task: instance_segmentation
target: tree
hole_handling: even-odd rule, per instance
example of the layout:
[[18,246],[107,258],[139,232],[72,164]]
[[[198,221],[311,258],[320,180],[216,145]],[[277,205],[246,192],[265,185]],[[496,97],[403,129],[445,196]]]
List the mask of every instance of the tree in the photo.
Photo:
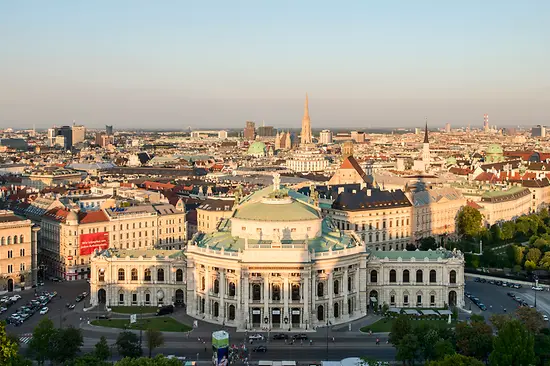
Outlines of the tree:
[[545,269],[545,270],[549,270],[550,268],[550,252],[546,252],[540,260],[539,263],[539,267]]
[[147,344],[149,352],[149,358],[151,358],[153,350],[163,345],[164,343],[164,339],[162,333],[156,329],[148,328],[146,331]]
[[435,238],[431,237],[423,238],[420,241],[420,250],[436,250],[437,248],[437,244]]
[[103,360],[98,359],[94,354],[86,354],[77,358],[72,362],[71,366],[108,366],[111,364],[110,363]]
[[532,261],[528,260],[527,259],[524,265],[526,271],[532,271],[536,269],[536,263]]
[[459,212],[457,218],[457,230],[459,234],[465,236],[470,237],[474,237],[478,235],[480,231],[482,222],[482,215],[477,209],[470,206],[464,206]]
[[550,360],[550,332],[547,327],[542,330],[545,331],[535,335],[535,353],[539,360],[539,364],[548,365],[548,360]]
[[450,355],[446,356],[443,360],[435,361],[430,362],[427,366],[485,366],[482,362],[474,358],[465,356],[459,354]]
[[499,242],[503,240],[503,237],[502,230],[499,224],[493,224],[490,229],[493,242]]
[[50,340],[52,354],[49,358],[63,364],[64,363],[77,357],[83,344],[83,338],[81,330],[73,327],[74,326],[69,326],[69,327],[56,330]]
[[470,317],[470,321],[473,322],[485,322],[485,319],[483,315],[473,313]]
[[546,327],[546,323],[543,318],[542,314],[533,308],[525,307],[519,307],[515,312],[517,317],[528,330],[533,333],[539,333],[542,329]]
[[109,346],[104,336],[101,336],[99,342],[95,344],[94,355],[98,360],[107,360],[111,355],[111,351]]
[[181,361],[174,359],[168,359],[162,355],[158,355],[154,358],[125,358],[119,361],[114,365],[118,366],[181,366]]
[[389,363],[384,361],[380,361],[376,359],[369,357],[361,357],[361,360],[364,362],[362,363],[367,365],[384,366],[390,366],[390,364]]
[[33,335],[28,345],[29,353],[41,366],[45,361],[51,359],[52,353],[51,344],[51,340],[56,332],[52,321],[48,318],[43,318],[38,324],[33,331]]
[[4,321],[0,321],[0,365],[10,365],[13,361],[13,360],[17,358],[19,346],[18,343],[9,337],[6,332],[5,325],[6,325]]
[[411,321],[407,315],[399,315],[392,324],[391,331],[389,335],[389,342],[396,346],[400,343],[400,342],[407,334],[411,333],[412,329]]
[[493,335],[492,328],[484,322],[474,321],[469,324],[467,323],[458,323],[456,327],[456,343],[458,352],[463,355],[473,357],[480,360],[484,360],[492,349]]
[[506,323],[512,320],[511,316],[507,314],[492,314],[490,318],[491,323],[493,324],[498,331],[500,331]]
[[141,346],[137,335],[130,331],[124,331],[119,334],[115,343],[117,347],[118,352],[122,357],[126,357],[135,358],[141,356],[142,352]]
[[540,249],[536,248],[530,248],[527,253],[525,259],[531,261],[535,263],[538,263],[541,256],[541,252]]
[[522,246],[520,246],[514,245],[515,255],[515,263],[519,265],[522,265],[523,263],[525,248]]
[[434,347],[434,359],[437,360],[441,360],[450,355],[452,355],[456,353],[455,348],[453,344],[450,340],[446,339],[441,339],[436,342],[436,343]]
[[396,347],[397,348],[396,359],[405,363],[407,362],[411,365],[413,365],[415,360],[419,358],[420,348],[420,343],[416,335],[410,334],[406,334],[401,340]]
[[543,248],[548,245],[548,243],[545,239],[541,238],[538,238],[531,244],[535,247],[542,250],[542,248]]
[[499,331],[493,342],[493,350],[489,358],[489,366],[495,366],[526,365],[534,365],[536,357],[534,347],[534,337],[520,321],[514,319],[505,323]]
[[503,223],[501,233],[502,240],[506,241],[510,240],[514,238],[516,229],[515,228],[515,223],[512,221],[507,221]]

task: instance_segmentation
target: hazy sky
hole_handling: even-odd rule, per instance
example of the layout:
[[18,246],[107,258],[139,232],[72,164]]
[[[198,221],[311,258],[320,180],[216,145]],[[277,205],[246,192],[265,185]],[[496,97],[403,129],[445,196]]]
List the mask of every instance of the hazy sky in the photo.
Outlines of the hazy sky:
[[529,125],[550,122],[550,1],[487,0],[467,1],[418,0],[390,1],[316,1],[294,0],[213,1],[28,0],[0,2],[0,127],[48,126],[76,122],[91,126],[187,128],[244,126],[245,119],[280,127],[300,127],[305,91],[310,95],[310,114],[313,127],[347,126],[352,127],[420,126],[426,116],[431,126],[482,124],[484,112],[489,114],[491,125]]

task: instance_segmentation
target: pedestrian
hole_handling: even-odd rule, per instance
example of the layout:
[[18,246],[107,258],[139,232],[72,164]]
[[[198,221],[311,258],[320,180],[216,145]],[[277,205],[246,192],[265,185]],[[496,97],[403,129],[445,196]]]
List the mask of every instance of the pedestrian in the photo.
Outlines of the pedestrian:
[[380,341],[378,337],[376,340],[376,345],[380,345],[379,344]]
[[335,342],[335,338],[333,336],[332,338],[332,342],[334,343]]

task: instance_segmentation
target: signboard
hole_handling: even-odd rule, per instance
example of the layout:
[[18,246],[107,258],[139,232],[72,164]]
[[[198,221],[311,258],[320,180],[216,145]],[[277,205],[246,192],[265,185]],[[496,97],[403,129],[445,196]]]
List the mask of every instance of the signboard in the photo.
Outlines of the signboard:
[[79,239],[80,241],[80,255],[88,255],[93,253],[96,249],[101,250],[109,248],[109,232],[99,232],[101,233],[81,234]]
[[301,313],[300,310],[292,310],[292,314],[295,315],[299,315]]
[[131,314],[130,317],[130,324],[136,323],[137,319],[137,315],[135,314]]
[[67,258],[68,260],[72,260],[73,258],[73,256],[68,256]]
[[272,313],[274,315],[280,315],[281,314],[280,310],[273,310]]
[[254,315],[258,315],[261,314],[261,310],[252,310],[252,314]]

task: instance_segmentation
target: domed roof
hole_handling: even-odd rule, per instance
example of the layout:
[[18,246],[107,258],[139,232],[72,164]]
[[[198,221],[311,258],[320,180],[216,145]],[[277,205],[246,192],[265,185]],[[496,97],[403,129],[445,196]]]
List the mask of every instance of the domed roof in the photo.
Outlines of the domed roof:
[[450,165],[458,164],[457,163],[457,159],[455,157],[451,156],[446,159],[446,163]]
[[289,199],[288,203],[276,204],[271,204],[265,201],[252,202],[243,204],[240,208],[237,209],[233,217],[234,218],[257,221],[268,221],[272,222],[293,221],[316,220],[320,220],[321,218],[319,211],[308,205],[293,199]]
[[258,141],[256,141],[249,146],[248,150],[248,154],[264,154],[266,149],[266,147],[265,143]]
[[493,144],[489,145],[486,151],[486,154],[503,154],[503,150],[501,146],[497,144]]

